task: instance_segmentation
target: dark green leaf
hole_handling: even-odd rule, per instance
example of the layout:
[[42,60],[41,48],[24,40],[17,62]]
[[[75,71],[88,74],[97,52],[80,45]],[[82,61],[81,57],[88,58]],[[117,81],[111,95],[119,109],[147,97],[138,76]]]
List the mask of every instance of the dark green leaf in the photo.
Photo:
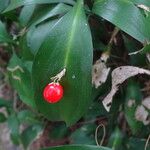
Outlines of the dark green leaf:
[[17,116],[19,121],[21,122],[19,123],[24,123],[30,125],[28,124],[39,123],[39,122],[36,118],[34,113],[28,110],[23,110],[19,112],[18,112]]
[[37,8],[36,9],[32,17],[30,22],[28,24],[32,26],[37,25],[47,20],[52,17],[57,16],[55,15],[60,15],[64,14],[69,11],[72,7],[68,5],[61,3],[60,4],[54,5],[41,6]]
[[141,55],[142,54],[145,54],[150,52],[150,44],[146,45],[140,50]]
[[59,20],[52,20],[54,21],[49,21],[45,23],[38,26],[34,26],[30,28],[27,34],[27,44],[31,51],[31,53],[35,55],[39,49],[41,45],[44,41],[47,36],[50,35],[50,31],[54,28]]
[[72,144],[86,144],[88,143],[90,145],[95,145],[95,141],[94,134],[96,127],[97,126],[93,123],[94,124],[86,125],[85,125],[78,129],[74,132],[71,134],[71,138]]
[[71,145],[69,146],[62,146],[54,147],[43,149],[40,150],[112,150],[112,149],[104,147],[96,146],[82,145]]
[[9,5],[5,11],[3,12],[6,12],[17,8],[24,5],[38,4],[42,4],[57,3],[65,3],[72,4],[76,3],[72,0],[11,0],[10,4]]
[[[130,65],[137,66],[141,66],[142,68],[145,64],[146,66],[146,56],[143,54],[142,53],[143,49],[141,52],[135,55],[130,55]],[[124,42],[125,46],[128,51],[128,53],[132,53],[138,51],[139,51],[139,46],[140,48],[139,42],[135,42],[135,40],[130,38],[128,38],[125,36],[123,36],[124,40]]]
[[5,24],[0,21],[0,43],[4,42],[2,43],[7,42],[12,42],[12,41],[6,30],[5,25]]
[[6,116],[2,113],[0,113],[0,123],[7,121],[6,120]]
[[25,149],[27,149],[27,147],[31,144],[32,144],[33,141],[42,133],[43,129],[43,127],[42,126],[37,124],[38,125],[33,125],[27,128],[22,132],[21,137],[21,141]]
[[130,1],[128,0],[95,0],[95,2],[93,8],[93,12],[98,15],[102,17],[120,28],[122,30],[130,35],[136,39],[141,42],[148,41],[150,40],[150,24],[146,19],[141,13],[139,9]]
[[[54,27],[59,20],[55,19],[56,20],[51,20],[44,23],[43,21],[44,21],[51,17],[59,14],[64,13],[70,9],[71,7],[67,5],[63,4],[58,4],[57,6],[52,9],[51,7],[47,7],[49,8],[45,10],[44,13],[40,14],[39,13],[37,18],[36,16],[31,22],[32,22],[31,28],[30,26],[28,33],[27,31],[27,45],[30,49],[33,54],[35,55],[36,53],[39,49],[41,45],[45,39],[50,33],[50,32]],[[43,22],[42,24],[40,23]],[[37,25],[38,24],[40,25]]]
[[[28,47],[26,36],[28,34],[26,34],[20,38],[20,46],[21,52],[20,53],[22,57],[23,61],[24,60],[32,61],[34,58],[34,56],[31,51],[29,45]],[[35,41],[34,43],[36,43]]]
[[[35,58],[33,66],[33,84],[35,88],[35,98],[36,104],[38,108],[48,119],[53,120],[63,120],[69,125],[73,124],[81,118],[87,109],[91,101],[91,79],[92,57],[93,59],[92,52],[92,41],[90,31],[87,23],[82,1],[78,1],[80,2],[70,11],[60,19],[49,34],[49,35],[44,42],[38,52]],[[57,75],[61,71],[65,68],[66,70],[66,75],[62,78],[61,83],[64,88],[64,96],[60,102],[55,104],[50,104],[44,101],[42,93],[43,93],[43,88],[50,82],[50,78]]]
[[30,72],[26,69],[23,63],[16,55],[17,54],[13,54],[12,59],[11,57],[7,70],[8,68],[9,73],[10,81],[12,85],[17,91],[19,95],[21,100],[26,104],[34,108],[35,108],[34,96],[34,92],[32,88],[31,81],[31,76]]
[[61,123],[54,125],[51,131],[50,132],[50,138],[52,138],[54,140],[62,139],[63,138],[67,135],[68,131],[68,129],[64,123],[61,124]]
[[0,98],[0,108],[3,107],[7,107],[7,108],[11,107],[11,102]]

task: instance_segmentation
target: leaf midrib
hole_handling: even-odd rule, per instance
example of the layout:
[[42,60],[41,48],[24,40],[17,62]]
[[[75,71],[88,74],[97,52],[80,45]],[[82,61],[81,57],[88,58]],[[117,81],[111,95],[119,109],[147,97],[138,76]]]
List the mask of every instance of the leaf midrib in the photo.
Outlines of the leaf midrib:
[[67,49],[66,50],[66,55],[64,63],[64,67],[66,67],[68,63],[70,51],[71,51],[72,43],[76,32],[78,21],[78,15],[80,14],[80,10],[82,6],[81,2],[80,4],[79,2],[77,6],[77,11],[75,16],[73,20],[73,22],[70,28],[71,29],[72,29],[69,35],[68,34],[68,39],[69,39],[66,45]]

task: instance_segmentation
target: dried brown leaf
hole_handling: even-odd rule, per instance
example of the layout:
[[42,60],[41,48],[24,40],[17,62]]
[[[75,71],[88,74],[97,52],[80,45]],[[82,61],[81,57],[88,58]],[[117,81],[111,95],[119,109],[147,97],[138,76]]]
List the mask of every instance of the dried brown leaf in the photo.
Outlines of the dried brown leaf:
[[110,110],[113,97],[115,94],[119,89],[119,85],[123,83],[123,82],[129,78],[139,74],[145,74],[150,75],[150,71],[148,70],[137,67],[131,66],[123,66],[119,67],[113,70],[112,75],[112,87],[110,93],[104,98],[103,103],[104,106],[107,111],[109,112]]
[[146,107],[146,108],[150,110],[150,96],[148,97],[147,97],[142,101],[142,105]]
[[110,68],[107,68],[106,63],[105,65],[105,61],[108,59],[105,57],[104,58],[105,54],[102,59],[102,56],[101,59],[97,60],[95,64],[93,65],[92,72],[92,84],[96,86],[94,87],[97,88],[102,85],[102,84],[106,82],[108,74],[109,74]]
[[143,122],[144,125],[148,125],[150,123],[150,119],[148,119],[148,114],[149,116],[148,111],[147,112],[143,105],[139,105],[141,106],[138,106],[135,112],[135,116],[136,120]]

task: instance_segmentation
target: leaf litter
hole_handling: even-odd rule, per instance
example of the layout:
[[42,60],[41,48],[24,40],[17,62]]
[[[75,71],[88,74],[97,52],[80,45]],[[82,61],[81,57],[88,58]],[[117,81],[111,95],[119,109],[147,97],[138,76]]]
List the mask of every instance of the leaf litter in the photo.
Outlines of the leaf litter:
[[123,66],[119,67],[113,70],[112,73],[112,85],[111,90],[107,96],[106,96],[102,102],[106,110],[109,112],[111,107],[112,101],[114,96],[119,89],[120,84],[121,84],[126,80],[131,77],[135,76],[139,74],[145,74],[150,75],[150,71],[142,68],[131,66]]

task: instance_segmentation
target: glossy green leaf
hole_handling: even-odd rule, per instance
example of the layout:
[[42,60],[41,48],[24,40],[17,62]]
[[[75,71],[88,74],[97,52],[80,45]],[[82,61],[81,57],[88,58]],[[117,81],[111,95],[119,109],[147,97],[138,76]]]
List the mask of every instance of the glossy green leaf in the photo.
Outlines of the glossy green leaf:
[[[32,61],[34,58],[34,56],[32,52],[31,51],[30,47],[28,46],[26,36],[28,34],[25,34],[25,35],[21,37],[19,43],[20,41],[20,45],[19,45],[21,50],[20,54],[21,54],[23,60],[25,60]],[[36,43],[35,41],[34,43]]]
[[132,2],[137,5],[144,5],[150,7],[150,3],[149,0],[129,0]]
[[31,49],[30,50],[33,55],[35,55],[39,49],[41,45],[44,41],[47,36],[50,35],[50,31],[54,28],[59,20],[52,20],[54,21],[49,21],[45,23],[38,26],[34,26],[30,28],[27,34],[27,46],[30,48],[28,49],[27,50]]
[[[27,45],[30,49],[33,54],[35,55],[38,50],[45,39],[49,34],[51,30],[55,27],[56,23],[60,20],[54,19],[56,20],[50,20],[46,22],[43,22],[44,21],[48,19],[53,16],[65,13],[70,9],[71,9],[71,7],[64,4],[58,4],[58,5],[53,8],[53,10],[50,6],[46,11],[43,12],[45,13],[39,14],[38,13],[38,17],[34,18],[33,19],[31,27],[30,27],[28,32],[27,33]],[[41,23],[42,21],[43,23]]]
[[95,146],[83,145],[71,145],[67,146],[62,146],[54,147],[43,149],[40,150],[112,150],[112,149],[104,147],[99,146]]
[[30,144],[42,133],[43,129],[43,127],[42,126],[37,124],[38,125],[33,125],[27,128],[22,132],[21,137],[21,141],[23,145],[23,146],[26,150]]
[[22,26],[26,25],[31,18],[36,7],[36,5],[32,4],[34,5],[30,5],[24,6],[20,14],[19,19],[20,22]]
[[24,5],[39,4],[43,4],[58,3],[65,3],[72,4],[76,3],[72,0],[11,0],[9,5],[5,11],[3,12],[6,12],[17,8]]
[[146,19],[141,13],[139,9],[129,0],[95,0],[95,2],[93,8],[93,12],[98,15],[112,23],[117,26],[122,30],[130,35],[136,39],[141,42],[148,41],[150,41],[150,24]]
[[12,85],[17,91],[19,95],[21,100],[26,104],[34,108],[35,108],[34,96],[34,92],[32,88],[31,81],[31,74],[25,67],[23,63],[16,55],[17,54],[13,54],[12,59],[11,57],[7,70],[8,68],[9,73],[10,81]]
[[32,26],[40,24],[45,21],[55,16],[64,14],[72,8],[72,7],[63,3],[60,3],[56,5],[49,5],[45,6],[45,5],[38,7],[34,10],[36,11],[34,12],[30,22],[28,24],[29,27],[31,25]]
[[[53,28],[39,50],[35,58],[33,66],[33,83],[35,90],[35,98],[36,104],[38,108],[48,119],[53,120],[63,120],[69,125],[73,124],[81,118],[87,109],[90,103],[91,99],[91,79],[92,57],[93,59],[92,52],[92,41],[90,31],[87,23],[86,18],[84,11],[82,0],[76,4],[72,10],[71,10],[58,21]],[[66,75],[62,78],[61,83],[64,88],[64,96],[60,102],[55,104],[50,104],[45,101],[44,100],[42,95],[44,87],[50,82],[50,78],[57,75],[62,69],[66,68]]]
[[6,8],[9,3],[9,0],[0,0],[0,13]]
[[9,35],[6,30],[5,24],[0,21],[0,43],[8,42],[12,42],[12,41]]
[[136,120],[135,117],[135,112],[137,107],[140,103],[140,102],[142,99],[142,97],[139,85],[135,82],[131,80],[128,84],[126,96],[125,111],[125,116],[128,123],[133,134],[135,134],[140,131],[141,127],[142,127],[142,123]]

